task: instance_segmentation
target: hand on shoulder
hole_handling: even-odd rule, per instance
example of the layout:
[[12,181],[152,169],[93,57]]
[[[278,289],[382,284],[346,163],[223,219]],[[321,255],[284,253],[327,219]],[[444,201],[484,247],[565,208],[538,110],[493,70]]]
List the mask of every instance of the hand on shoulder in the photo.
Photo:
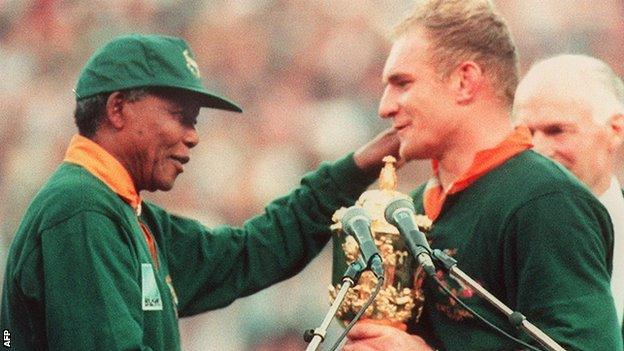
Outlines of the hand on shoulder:
[[399,169],[405,162],[399,158],[399,150],[400,142],[395,129],[393,128],[388,128],[380,133],[373,139],[358,149],[354,154],[354,159],[357,167],[366,172],[371,171],[378,171],[383,165],[382,158],[388,155],[391,155],[398,159],[395,165]]

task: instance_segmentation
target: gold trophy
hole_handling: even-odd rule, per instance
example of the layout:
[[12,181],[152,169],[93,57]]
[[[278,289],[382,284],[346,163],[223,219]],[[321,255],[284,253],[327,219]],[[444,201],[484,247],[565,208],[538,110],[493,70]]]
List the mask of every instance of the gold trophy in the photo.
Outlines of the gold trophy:
[[[397,327],[406,331],[408,323],[417,321],[421,314],[424,301],[422,285],[425,275],[421,267],[416,265],[412,256],[409,252],[399,231],[385,220],[384,212],[388,203],[399,196],[411,200],[409,196],[397,191],[397,179],[395,166],[396,158],[387,155],[383,160],[386,164],[381,171],[379,179],[379,189],[365,191],[356,203],[371,215],[371,231],[383,261],[384,282],[376,298],[363,314],[361,320]],[[341,279],[348,265],[356,261],[360,254],[358,244],[354,238],[343,232],[341,220],[347,208],[341,208],[334,213],[333,219],[334,223],[331,227],[333,235],[333,268],[332,285],[329,289],[332,302],[335,298],[340,288]],[[343,302],[336,313],[336,317],[346,325],[352,320],[368,299],[377,283],[377,278],[369,271],[364,271],[356,285],[349,289]],[[415,220],[420,230],[426,233],[430,230],[432,222],[425,215],[416,215]]]

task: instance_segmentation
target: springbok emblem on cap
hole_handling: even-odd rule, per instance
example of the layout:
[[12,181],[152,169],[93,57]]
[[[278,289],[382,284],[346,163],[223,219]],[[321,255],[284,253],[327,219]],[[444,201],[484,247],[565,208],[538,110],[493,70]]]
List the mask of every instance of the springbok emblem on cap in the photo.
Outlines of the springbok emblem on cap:
[[188,49],[187,49],[182,52],[186,61],[187,68],[191,71],[192,74],[199,78],[201,76],[197,62],[192,58],[190,53]]

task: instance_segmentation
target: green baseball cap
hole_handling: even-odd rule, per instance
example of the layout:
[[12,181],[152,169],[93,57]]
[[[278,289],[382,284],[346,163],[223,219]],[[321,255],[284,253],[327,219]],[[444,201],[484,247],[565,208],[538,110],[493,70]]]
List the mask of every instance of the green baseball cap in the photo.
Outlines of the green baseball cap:
[[241,108],[232,102],[206,90],[202,83],[199,68],[187,43],[182,39],[168,36],[132,34],[115,38],[96,51],[88,61],[80,74],[75,91],[77,101],[97,94],[128,89],[147,87],[163,87],[180,89],[196,93],[202,107],[206,107],[238,112],[242,112]]

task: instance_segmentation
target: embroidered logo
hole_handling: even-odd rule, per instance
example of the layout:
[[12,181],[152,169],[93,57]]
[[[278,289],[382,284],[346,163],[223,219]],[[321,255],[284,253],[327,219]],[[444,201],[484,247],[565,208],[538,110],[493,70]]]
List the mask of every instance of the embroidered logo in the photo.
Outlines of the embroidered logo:
[[188,68],[191,73],[198,78],[202,77],[201,76],[197,62],[194,60],[190,53],[188,49],[187,49],[183,51],[183,55],[185,59],[187,68]]
[[[473,315],[458,304],[455,300],[447,296],[445,301],[437,302],[435,305],[436,309],[441,312],[453,321],[462,321],[468,319],[474,319]],[[436,275],[440,282],[456,296],[460,298],[464,301],[473,297],[475,292],[458,280],[440,270],[437,270]],[[444,252],[448,255],[453,257],[456,253],[457,249],[445,249]],[[446,294],[439,286],[438,289],[441,294]]]

